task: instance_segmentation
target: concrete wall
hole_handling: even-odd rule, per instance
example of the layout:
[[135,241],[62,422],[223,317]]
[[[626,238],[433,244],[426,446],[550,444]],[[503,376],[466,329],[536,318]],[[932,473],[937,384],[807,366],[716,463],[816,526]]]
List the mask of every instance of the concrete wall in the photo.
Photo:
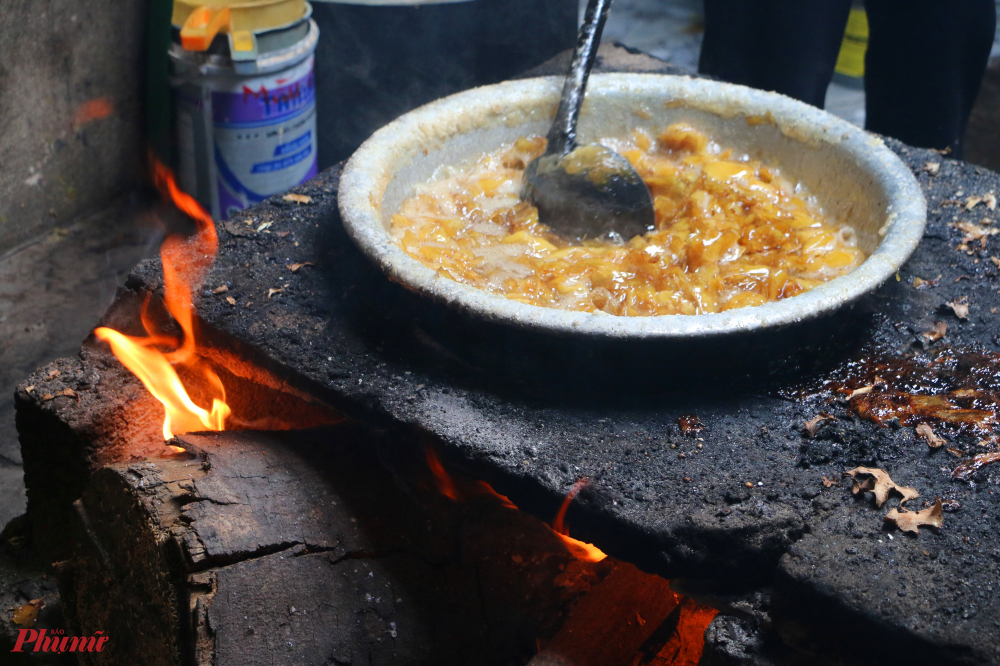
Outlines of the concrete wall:
[[144,56],[146,0],[1,0],[0,5],[0,255],[28,239],[105,206],[117,194],[134,184],[141,173],[143,156],[141,110]]

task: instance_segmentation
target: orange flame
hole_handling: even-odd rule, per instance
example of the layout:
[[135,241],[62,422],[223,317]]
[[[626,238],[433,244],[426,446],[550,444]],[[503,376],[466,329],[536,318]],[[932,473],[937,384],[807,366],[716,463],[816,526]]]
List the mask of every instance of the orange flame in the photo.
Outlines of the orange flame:
[[[197,323],[194,317],[194,292],[202,283],[217,254],[218,240],[213,220],[196,201],[178,188],[171,170],[152,157],[154,182],[161,193],[196,222],[197,232],[188,238],[175,234],[167,237],[160,248],[164,279],[164,305],[182,331],[180,341],[157,331],[148,314],[149,296],[143,306],[141,318],[148,337],[131,337],[101,326],[95,330],[95,336],[110,345],[115,355],[166,408],[162,434],[167,441],[176,434],[204,430],[222,430],[231,411],[225,401],[225,390],[218,376],[208,367],[198,365],[199,359],[196,353]],[[211,409],[206,409],[194,403],[174,367],[179,366],[199,372],[204,379],[212,402]],[[173,347],[171,351],[160,351],[157,347]]]
[[596,562],[602,561],[608,556],[594,545],[570,537],[568,529],[564,524],[565,514],[570,504],[575,497],[589,482],[589,478],[583,477],[574,483],[564,500],[552,524],[552,529],[563,541],[569,551],[578,559],[583,561]]
[[[552,525],[553,530],[561,540],[569,553],[579,560],[590,562],[600,562],[608,556],[593,544],[580,541],[569,536],[568,531],[562,522],[570,502],[589,480],[583,478],[576,482],[564,501]],[[444,468],[431,444],[425,444],[425,452],[429,468],[432,472],[437,490],[454,502],[464,498],[458,490],[456,483]],[[488,484],[482,481],[475,481],[465,489],[469,494],[492,496],[498,499],[505,507],[518,510],[509,498],[498,493]]]

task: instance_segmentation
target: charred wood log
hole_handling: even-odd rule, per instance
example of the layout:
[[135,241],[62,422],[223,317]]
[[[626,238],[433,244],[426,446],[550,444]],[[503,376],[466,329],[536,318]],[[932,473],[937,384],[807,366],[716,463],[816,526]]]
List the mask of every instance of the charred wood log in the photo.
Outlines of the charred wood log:
[[100,664],[407,664],[525,663],[536,649],[536,639],[553,635],[567,608],[611,567],[575,561],[549,527],[488,495],[457,503],[437,493],[420,456],[347,425],[302,432],[274,433],[241,432],[183,436],[172,442],[186,450],[175,455],[107,465],[97,471],[76,506],[79,549],[63,592],[66,609],[83,635],[99,629],[112,638]]

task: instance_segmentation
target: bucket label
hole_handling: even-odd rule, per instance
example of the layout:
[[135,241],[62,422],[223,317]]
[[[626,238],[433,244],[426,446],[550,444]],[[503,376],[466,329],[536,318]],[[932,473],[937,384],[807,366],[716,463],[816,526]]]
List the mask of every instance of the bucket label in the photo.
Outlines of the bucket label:
[[317,174],[315,88],[312,56],[293,68],[273,75],[238,79],[223,86],[212,81],[212,119],[219,208],[222,217],[227,218],[235,212],[306,181]]

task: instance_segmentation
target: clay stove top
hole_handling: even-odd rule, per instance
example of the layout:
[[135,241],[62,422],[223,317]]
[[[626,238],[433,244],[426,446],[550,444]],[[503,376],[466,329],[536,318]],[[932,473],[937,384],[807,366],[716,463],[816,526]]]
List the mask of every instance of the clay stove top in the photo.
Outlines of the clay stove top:
[[[1000,191],[1000,175],[926,151],[888,143],[916,173],[928,199],[929,222],[924,242],[898,276],[872,296],[831,320],[764,339],[739,341],[733,349],[629,350],[544,338],[463,319],[392,285],[358,253],[341,228],[336,206],[338,167],[295,190],[307,203],[272,198],[220,226],[220,251],[198,311],[213,335],[354,418],[431,436],[440,443],[446,460],[487,481],[524,509],[548,519],[571,484],[586,476],[591,481],[567,515],[575,537],[595,543],[607,553],[669,578],[709,581],[727,593],[773,585],[774,624],[787,641],[822,646],[826,641],[855,646],[870,658],[932,655],[943,663],[994,663],[1000,659],[1000,602],[993,588],[1000,579],[1000,540],[996,523],[1000,466],[985,466],[969,483],[951,480],[958,459],[943,450],[931,452],[911,427],[883,427],[850,415],[846,404],[782,397],[867,348],[896,357],[924,345],[994,348],[1000,327],[992,310],[1000,305],[994,239],[956,251],[965,233],[952,224],[997,218],[984,204],[967,211],[964,197]],[[941,529],[922,528],[918,538],[883,526],[886,509],[853,497],[842,472],[859,465],[885,469],[898,484],[917,487],[923,500],[954,499]],[[138,266],[126,286],[139,293],[161,289],[158,262]],[[803,423],[825,410],[837,417],[812,438],[803,433]],[[946,338],[933,344],[920,337],[940,320],[948,323]],[[967,297],[969,317],[962,321],[942,305]],[[682,434],[677,420],[695,415],[705,428]],[[937,280],[933,288],[915,289],[916,278]],[[755,369],[742,362],[752,355],[765,360]],[[933,176],[925,164],[941,164]]]

